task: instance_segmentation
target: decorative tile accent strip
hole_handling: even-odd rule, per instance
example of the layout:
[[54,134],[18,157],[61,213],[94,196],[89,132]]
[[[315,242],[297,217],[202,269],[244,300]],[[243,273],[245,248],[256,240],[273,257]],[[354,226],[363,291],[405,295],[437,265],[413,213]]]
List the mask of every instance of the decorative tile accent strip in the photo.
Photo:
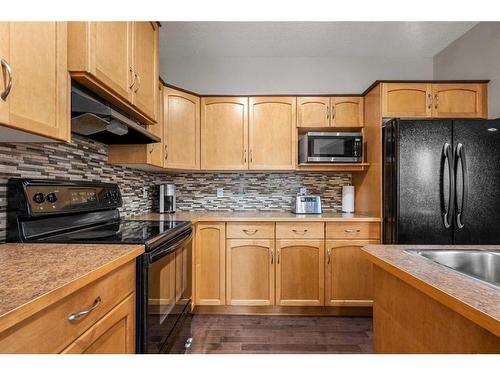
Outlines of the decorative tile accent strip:
[[[351,173],[324,174],[320,173],[206,173],[190,174],[186,173],[174,174],[147,172],[107,164],[107,145],[102,144],[73,134],[73,141],[69,144],[58,143],[42,144],[35,143],[17,144],[0,144],[0,242],[4,241],[5,237],[7,203],[6,198],[6,183],[8,178],[15,177],[113,182],[120,186],[124,204],[121,211],[124,216],[137,215],[157,210],[158,194],[157,183],[175,183],[177,191],[177,206],[179,211],[214,210],[241,211],[242,210],[287,211],[291,209],[292,199],[299,191],[301,187],[307,188],[307,193],[321,195],[324,210],[341,210],[341,187],[351,183]],[[216,188],[224,188],[224,196],[217,199]],[[148,190],[148,198],[143,198],[143,187]]]

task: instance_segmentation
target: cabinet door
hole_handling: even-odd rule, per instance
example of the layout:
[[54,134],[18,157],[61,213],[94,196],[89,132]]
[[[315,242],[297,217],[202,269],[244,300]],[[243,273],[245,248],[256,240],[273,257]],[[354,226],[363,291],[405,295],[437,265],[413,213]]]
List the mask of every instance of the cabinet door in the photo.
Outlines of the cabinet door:
[[244,97],[226,97],[224,98],[201,98],[201,168],[205,170],[248,170],[248,98]]
[[371,306],[373,301],[372,286],[372,264],[362,254],[361,248],[365,245],[370,244],[378,244],[379,240],[326,240],[326,280],[325,284],[326,305],[335,306]]
[[9,107],[9,125],[18,129],[60,140],[69,141],[70,137],[69,109],[70,93],[69,76],[67,70],[67,22],[10,22],[9,27],[9,39],[10,53],[8,61],[12,69],[13,85],[7,100]]
[[135,293],[130,295],[84,333],[61,353],[65,354],[135,354]]
[[133,22],[133,68],[136,82],[133,88],[133,104],[152,119],[157,121],[157,95],[159,55],[158,48],[158,40],[159,34],[157,24],[152,22]]
[[147,164],[154,165],[154,166],[163,167],[163,163],[164,138],[163,105],[163,85],[157,80],[157,98],[158,102],[157,123],[149,126],[148,129],[154,134],[161,138],[161,142],[146,145],[148,155],[147,158]]
[[433,98],[433,105],[432,111],[433,117],[442,117],[447,118],[451,117],[460,118],[487,118],[487,105],[486,84],[432,84]]
[[249,169],[260,170],[292,170],[295,168],[296,134],[297,133],[295,125],[296,119],[296,97],[253,97],[249,99]]
[[132,86],[134,86],[135,82],[132,66],[132,22],[93,22],[90,24],[91,30],[91,35],[90,70],[95,76],[100,81],[119,95],[127,100],[132,101]]
[[276,305],[303,306],[322,306],[324,303],[324,240],[276,240]]
[[200,101],[199,97],[169,88],[165,88],[163,105],[164,111],[165,161],[164,168],[190,170],[200,170]]
[[331,97],[331,126],[338,127],[362,127],[364,122],[364,101],[363,97]]
[[432,113],[432,85],[425,83],[382,83],[382,117],[430,117]]
[[226,300],[228,305],[274,305],[274,240],[264,239],[248,240],[250,239],[228,239],[226,246],[226,286],[227,298]]
[[225,222],[215,222],[211,223],[197,224],[196,228],[195,249],[195,305],[225,305]]
[[298,115],[297,127],[327,127],[331,124],[329,123],[330,111],[330,97],[297,97],[297,109]]
[[[9,22],[0,22],[0,60],[4,60],[8,65],[9,59]],[[5,100],[0,99],[0,124],[8,124],[9,116],[9,103],[6,98]],[[4,65],[0,65],[0,94],[4,93],[4,91],[8,85],[8,75],[6,69],[8,68]]]

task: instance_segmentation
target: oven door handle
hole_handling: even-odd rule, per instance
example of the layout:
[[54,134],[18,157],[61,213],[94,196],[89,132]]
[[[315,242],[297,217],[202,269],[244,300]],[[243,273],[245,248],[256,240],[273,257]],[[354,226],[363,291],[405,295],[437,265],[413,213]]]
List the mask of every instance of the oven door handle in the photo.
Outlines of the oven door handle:
[[190,235],[184,236],[177,241],[167,247],[162,247],[150,253],[149,256],[150,263],[152,263],[161,258],[173,252],[184,244],[192,240],[193,236],[192,229],[191,231],[190,229],[189,234]]

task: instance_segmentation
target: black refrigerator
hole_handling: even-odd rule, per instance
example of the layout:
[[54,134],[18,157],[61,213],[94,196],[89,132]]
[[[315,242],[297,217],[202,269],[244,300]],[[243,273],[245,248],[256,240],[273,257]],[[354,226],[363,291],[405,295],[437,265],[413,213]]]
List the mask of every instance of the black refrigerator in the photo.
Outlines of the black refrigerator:
[[500,120],[408,120],[394,119],[386,122],[383,127],[383,184],[384,224],[383,241],[388,244],[500,244]]

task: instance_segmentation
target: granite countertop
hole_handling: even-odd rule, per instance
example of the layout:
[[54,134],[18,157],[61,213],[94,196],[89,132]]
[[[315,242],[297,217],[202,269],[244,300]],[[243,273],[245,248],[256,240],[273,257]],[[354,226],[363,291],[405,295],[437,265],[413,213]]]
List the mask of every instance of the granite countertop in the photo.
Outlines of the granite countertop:
[[289,212],[253,211],[185,211],[172,214],[167,214],[151,213],[130,217],[130,219],[157,220],[181,220],[190,221],[194,223],[198,222],[215,221],[333,221],[363,221],[380,222],[380,218],[372,215],[358,214],[349,214],[334,212],[326,212],[320,215],[300,214],[296,214]]
[[372,263],[397,277],[453,310],[500,337],[500,290],[494,287],[465,275],[420,256],[405,252],[405,249],[460,249],[493,250],[500,251],[500,246],[465,245],[368,245],[363,248],[366,255]]
[[69,295],[78,289],[78,285],[87,284],[134,259],[144,252],[144,245],[129,245],[45,244],[23,244],[9,243],[0,245],[0,332],[55,302],[55,294],[57,294],[57,300]]

